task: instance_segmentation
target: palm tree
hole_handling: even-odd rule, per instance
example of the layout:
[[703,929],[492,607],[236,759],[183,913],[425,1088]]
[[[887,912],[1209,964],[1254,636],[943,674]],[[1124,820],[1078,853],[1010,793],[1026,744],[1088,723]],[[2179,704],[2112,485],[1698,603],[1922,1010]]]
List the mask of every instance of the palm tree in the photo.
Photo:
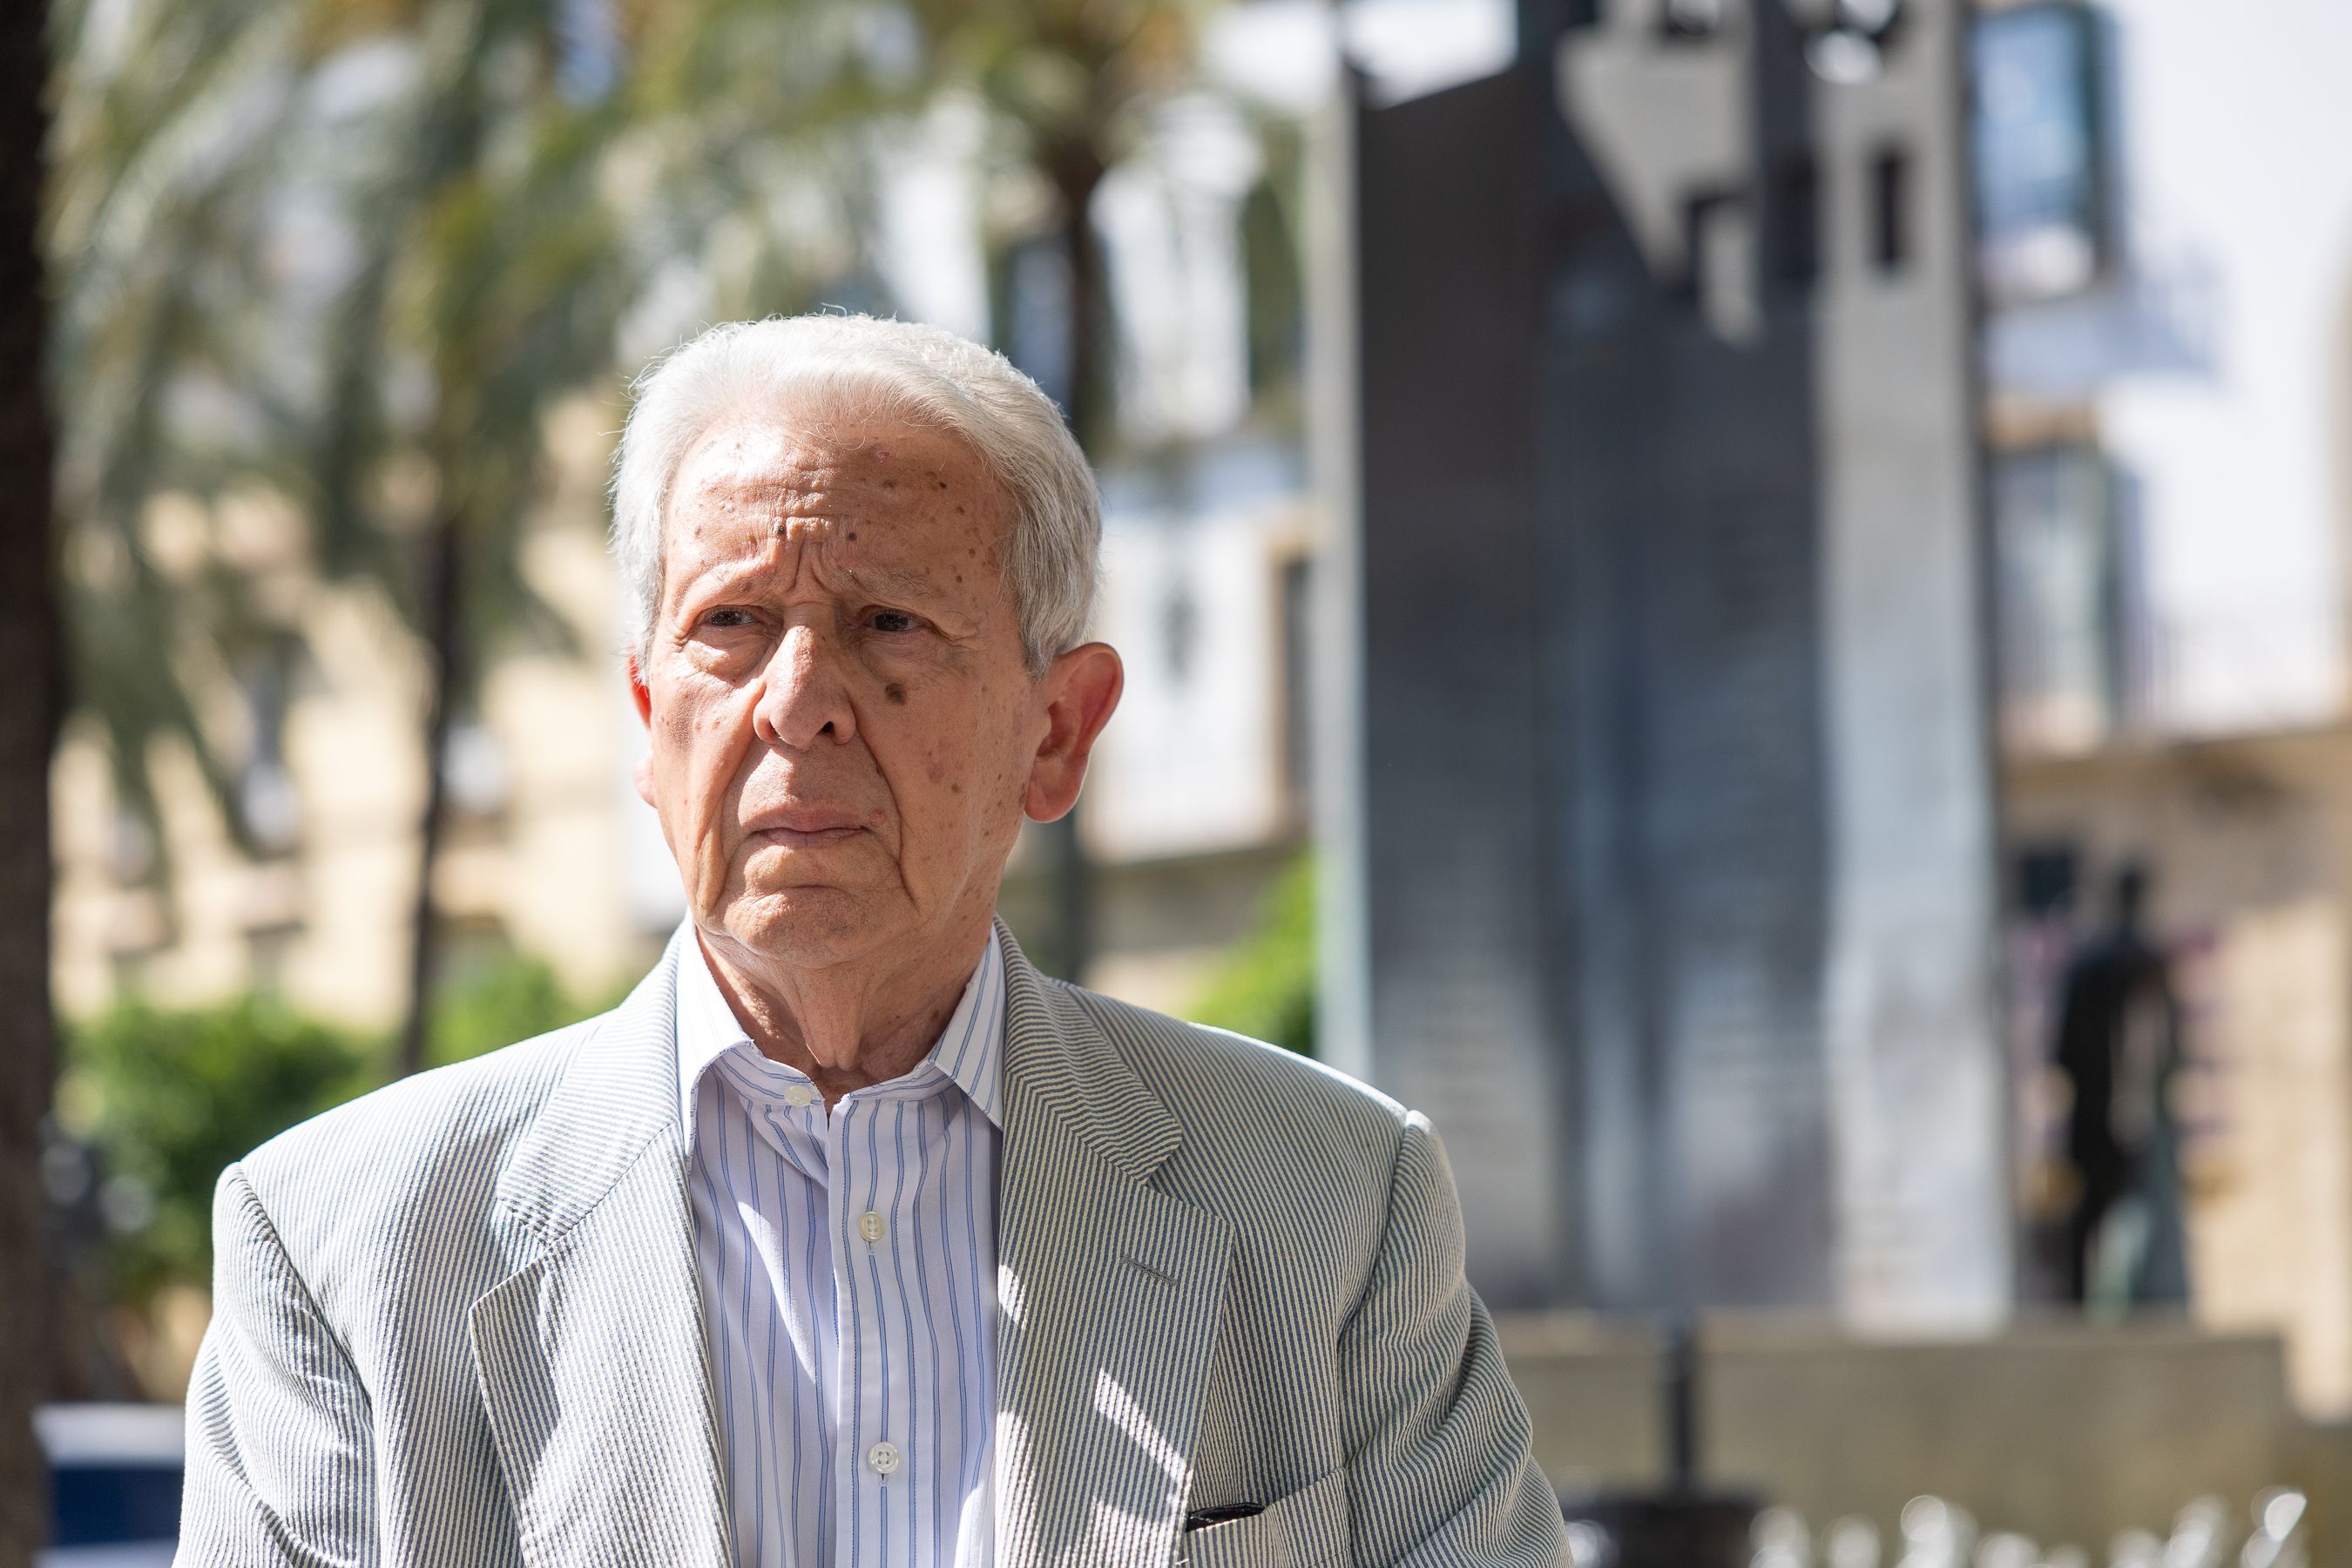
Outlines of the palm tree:
[[0,702],[0,906],[9,927],[0,943],[0,993],[10,999],[0,1014],[0,1271],[11,1280],[0,1364],[0,1568],[28,1568],[46,1536],[48,1487],[30,1420],[50,1363],[39,1148],[54,1077],[54,1037],[48,996],[50,864],[48,807],[49,758],[58,719],[60,667],[50,488],[52,437],[43,376],[47,334],[46,288],[37,237],[42,185],[47,67],[46,7],[35,0],[0,13],[0,462],[11,475],[16,521],[0,540],[0,668],[7,671],[8,690]]
[[[183,7],[119,8],[60,0],[54,22],[58,118],[52,145],[47,243],[58,300],[50,335],[60,399],[58,500],[73,545],[67,579],[71,713],[104,736],[119,800],[152,825],[158,809],[146,759],[155,739],[175,738],[196,761],[233,833],[243,836],[230,780],[201,722],[191,672],[217,665],[237,628],[255,626],[236,575],[214,571],[194,584],[173,580],[153,561],[140,526],[149,499],[172,488],[203,493],[258,463],[259,442],[216,422],[197,430],[169,413],[176,388],[249,385],[269,337],[243,281],[259,273],[257,209],[265,187],[258,172],[290,113],[283,74],[267,68],[289,46],[282,16],[197,0]],[[212,658],[187,658],[197,641]]]
[[[446,814],[445,759],[454,722],[500,639],[518,632],[562,641],[562,623],[544,609],[520,570],[520,534],[537,487],[542,426],[553,403],[590,383],[608,363],[613,326],[630,292],[630,270],[613,211],[595,188],[598,156],[617,119],[610,99],[561,90],[557,6],[461,2],[418,6],[392,45],[405,50],[407,86],[375,112],[362,116],[329,186],[357,257],[322,340],[323,415],[306,428],[302,487],[328,570],[365,574],[383,584],[420,638],[427,668],[422,749],[425,785],[418,827],[408,1004],[395,1065],[404,1074],[423,1066],[436,925],[432,882]],[[408,507],[383,500],[385,476],[398,467],[418,478]]]
[[[192,683],[236,661],[245,643],[283,632],[255,614],[235,573],[208,571],[194,585],[157,568],[142,528],[152,499],[169,489],[205,493],[257,478],[305,505],[315,563],[326,577],[375,581],[424,635],[429,668],[425,757],[438,758],[466,681],[459,606],[498,596],[487,584],[469,596],[458,567],[503,589],[520,584],[511,548],[537,431],[517,443],[541,386],[483,386],[480,363],[510,350],[512,339],[485,321],[498,309],[496,267],[545,265],[578,241],[579,213],[550,225],[545,249],[520,261],[499,247],[517,232],[482,220],[509,193],[484,189],[485,139],[512,123],[485,105],[484,73],[530,17],[491,5],[394,9],[207,0],[119,9],[69,0],[61,31],[59,191],[51,240],[66,286],[57,340],[68,394],[65,492],[76,535],[75,704],[103,730],[121,799],[153,820],[157,809],[146,761],[152,740],[172,735],[200,762],[232,834],[247,827]],[[377,499],[386,467],[411,451],[426,461],[425,519],[397,515]],[[340,241],[341,277],[276,257],[297,217]],[[429,939],[429,870],[441,815],[439,768],[428,766],[417,925]],[[562,134],[527,123],[526,174],[563,163]],[[424,377],[421,418],[388,407],[387,384]],[[191,393],[210,395],[211,418],[186,411]],[[412,1017],[403,1062],[412,1066],[420,1026]],[[429,971],[429,944],[416,961],[420,990]],[[544,202],[523,214],[545,224]]]

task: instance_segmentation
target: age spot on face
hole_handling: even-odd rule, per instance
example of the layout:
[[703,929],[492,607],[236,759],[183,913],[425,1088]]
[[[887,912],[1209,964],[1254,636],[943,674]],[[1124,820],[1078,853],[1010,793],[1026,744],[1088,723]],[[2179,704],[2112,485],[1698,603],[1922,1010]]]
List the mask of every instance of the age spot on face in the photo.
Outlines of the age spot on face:
[[897,705],[904,705],[908,700],[902,685],[893,682],[886,684],[885,694],[888,700]]

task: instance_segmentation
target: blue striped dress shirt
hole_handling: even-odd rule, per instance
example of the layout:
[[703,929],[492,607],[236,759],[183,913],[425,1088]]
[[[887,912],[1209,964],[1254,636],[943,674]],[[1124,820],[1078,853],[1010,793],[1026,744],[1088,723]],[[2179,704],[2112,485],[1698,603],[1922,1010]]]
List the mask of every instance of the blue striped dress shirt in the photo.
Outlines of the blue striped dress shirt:
[[739,1568],[984,1568],[992,1559],[991,1482],[994,1393],[1000,1063],[1005,999],[1003,955],[990,940],[932,1053],[904,1077],[848,1093],[830,1111],[807,1076],[763,1056],[743,1033],[690,932],[680,968],[677,1030],[695,1240]]

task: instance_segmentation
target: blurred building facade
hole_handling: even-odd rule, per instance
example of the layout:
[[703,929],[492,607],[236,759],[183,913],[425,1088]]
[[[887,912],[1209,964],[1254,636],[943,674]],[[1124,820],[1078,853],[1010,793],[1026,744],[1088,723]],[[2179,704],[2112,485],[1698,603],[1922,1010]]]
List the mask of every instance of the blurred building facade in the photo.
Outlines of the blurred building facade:
[[[322,584],[302,555],[303,531],[280,498],[255,490],[209,505],[173,498],[148,518],[149,545],[166,568],[193,576],[225,563],[257,582],[295,633],[265,663],[215,672],[206,731],[231,763],[226,801],[215,801],[185,750],[165,745],[152,758],[163,830],[159,837],[115,794],[95,736],[68,734],[56,767],[59,881],[56,914],[58,996],[70,1016],[134,995],[165,1005],[214,1001],[244,989],[274,991],[322,1017],[371,1028],[394,1023],[404,1005],[417,822],[423,800],[421,653],[378,597]],[[533,522],[525,569],[585,653],[510,657],[489,674],[478,717],[458,727],[446,763],[451,808],[435,888],[455,965],[510,950],[541,956],[582,995],[603,994],[643,952],[649,931],[631,903],[625,849],[638,805],[626,779],[628,703],[619,682],[617,585],[593,521],[600,508],[607,411],[583,399],[551,423],[554,483]]]
[[1975,38],[1980,271],[1989,302],[1985,345],[2008,885],[2006,918],[2028,1297],[2051,1291],[2053,1215],[2067,1194],[2053,1173],[2065,1090],[2046,1070],[2050,998],[2070,944],[2101,917],[2102,890],[2125,861],[2145,862],[2155,878],[2155,931],[2171,946],[2188,1009],[2189,1064],[2176,1094],[2185,1123],[2192,1310],[2212,1327],[2285,1329],[2298,1396],[2319,1414],[2352,1413],[2352,795],[2344,659],[2352,360],[2352,117],[2331,71],[2352,46],[2352,14],[2319,0],[2224,9],[2107,0],[1986,7]]

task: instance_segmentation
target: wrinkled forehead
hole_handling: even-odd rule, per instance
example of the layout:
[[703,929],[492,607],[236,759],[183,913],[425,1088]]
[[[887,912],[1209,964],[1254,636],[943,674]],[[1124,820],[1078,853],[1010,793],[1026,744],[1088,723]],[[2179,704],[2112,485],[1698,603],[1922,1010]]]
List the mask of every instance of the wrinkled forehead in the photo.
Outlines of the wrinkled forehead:
[[875,529],[874,547],[918,548],[929,544],[981,545],[992,564],[1000,562],[1011,512],[1010,497],[964,437],[950,429],[892,416],[854,416],[787,405],[740,410],[714,420],[689,447],[673,476],[664,516],[664,552],[805,532],[837,543],[853,542],[860,526]]

